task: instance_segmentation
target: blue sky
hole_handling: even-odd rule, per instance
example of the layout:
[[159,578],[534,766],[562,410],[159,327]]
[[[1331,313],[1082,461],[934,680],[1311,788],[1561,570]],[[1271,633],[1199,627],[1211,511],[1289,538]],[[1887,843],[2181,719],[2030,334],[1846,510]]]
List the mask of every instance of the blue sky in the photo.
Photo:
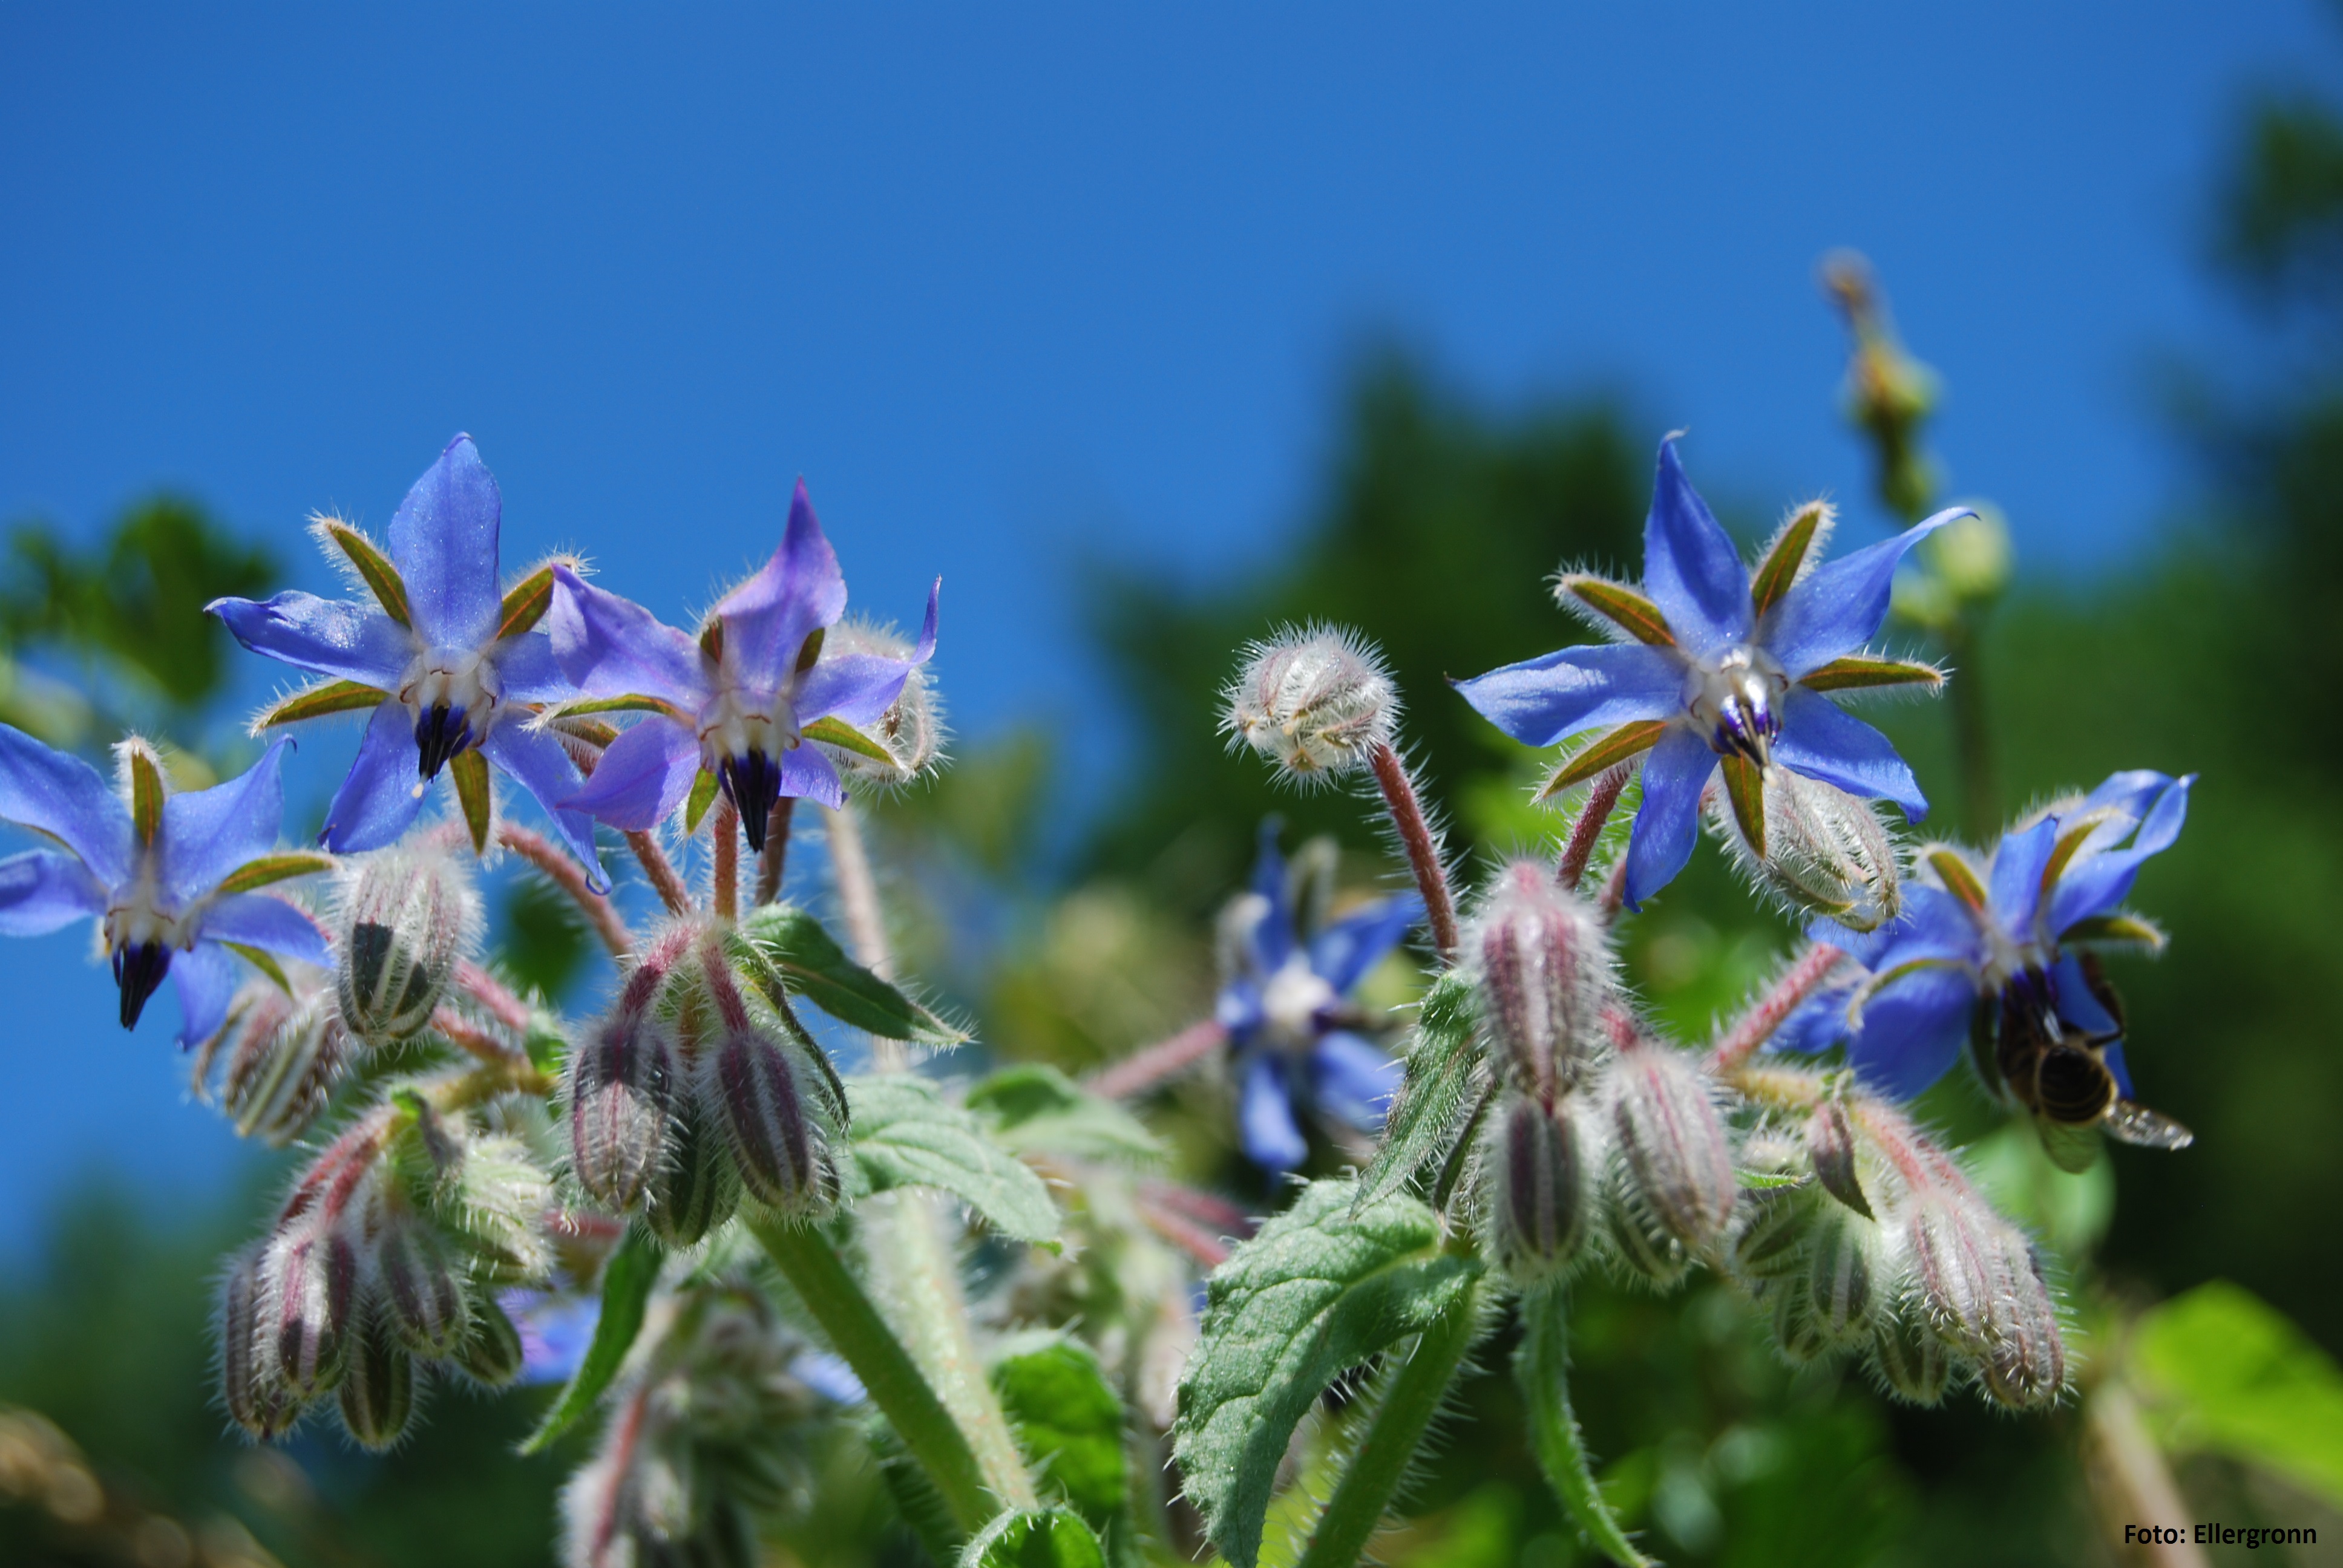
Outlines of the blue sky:
[[[1554,389],[1625,387],[1655,427],[1685,426],[1703,484],[1765,510],[1823,489],[1859,501],[1864,468],[1833,403],[1843,346],[1812,282],[1823,250],[1858,245],[1882,267],[1906,334],[1952,387],[1937,437],[1956,489],[2001,501],[2031,567],[2075,576],[2109,569],[2170,511],[2187,473],[2157,417],[2158,362],[2242,341],[2202,266],[2208,181],[2247,90],[2343,60],[2330,16],[2314,3],[2204,4],[1805,6],[1787,22],[1754,7],[863,7],[839,17],[759,7],[0,8],[0,513],[92,528],[156,487],[179,487],[280,545],[304,587],[327,585],[297,531],[312,509],[379,525],[453,431],[470,429],[504,487],[508,563],[564,545],[588,550],[611,584],[679,619],[772,545],[793,477],[805,475],[862,608],[910,619],[930,575],[947,578],[941,674],[965,734],[1021,718],[1072,723],[1100,695],[1081,667],[1075,562],[1095,553],[1201,582],[1272,558],[1312,495],[1343,370],[1363,340],[1394,335],[1499,405]],[[45,1198],[107,1151],[150,1189],[213,1191],[236,1156],[226,1130],[182,1100],[163,1018],[126,1040],[78,934],[0,949],[15,1026],[0,1044],[0,1250],[20,1244]],[[355,741],[327,732],[299,759],[323,789]]]

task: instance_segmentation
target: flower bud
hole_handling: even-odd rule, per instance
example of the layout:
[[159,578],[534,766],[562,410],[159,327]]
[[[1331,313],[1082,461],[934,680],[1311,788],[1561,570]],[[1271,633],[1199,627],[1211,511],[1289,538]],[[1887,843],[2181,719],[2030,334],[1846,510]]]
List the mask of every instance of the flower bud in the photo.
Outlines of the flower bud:
[[678,1085],[677,1044],[672,1025],[642,1013],[630,1015],[623,1009],[594,1028],[571,1058],[568,1092],[573,1168],[578,1181],[591,1196],[616,1211],[635,1208],[664,1161]]
[[1716,1105],[1711,1081],[1687,1054],[1633,1033],[1620,1050],[1607,1081],[1615,1144],[1624,1171],[1623,1192],[1630,1203],[1655,1221],[1658,1229],[1695,1251],[1719,1240],[1733,1217],[1738,1192],[1732,1146]]
[[469,1320],[468,1294],[462,1274],[445,1246],[428,1226],[410,1215],[387,1223],[377,1241],[374,1273],[380,1285],[386,1329],[412,1352],[434,1359],[453,1355],[468,1331]]
[[834,1195],[835,1180],[822,1140],[809,1121],[793,1066],[783,1049],[759,1032],[744,1030],[729,1033],[712,1053],[703,1082],[703,1093],[731,1150],[742,1185],[757,1201],[788,1212],[809,1212],[827,1206]]
[[1747,1282],[1779,1281],[1794,1277],[1805,1267],[1806,1238],[1818,1212],[1811,1189],[1785,1188],[1746,1192],[1740,1201],[1727,1253],[1734,1274]]
[[348,1040],[331,994],[322,983],[302,987],[303,995],[290,998],[270,980],[248,983],[222,1031],[225,1046],[218,1098],[240,1137],[257,1137],[273,1147],[284,1147],[307,1131],[326,1106],[349,1063]]
[[295,1398],[306,1401],[331,1387],[341,1374],[344,1340],[357,1285],[357,1254],[349,1238],[332,1224],[300,1223],[271,1242],[266,1258],[262,1334],[276,1376]]
[[[862,732],[890,752],[890,763],[848,748],[824,745],[822,750],[846,781],[882,790],[903,785],[933,769],[940,762],[946,733],[941,702],[927,664],[913,664],[897,699]],[[913,641],[892,630],[850,618],[829,628],[822,649],[824,658],[861,655],[909,662],[915,650]]]
[[393,1446],[405,1431],[412,1412],[414,1397],[414,1372],[411,1355],[398,1344],[377,1313],[370,1313],[359,1325],[350,1342],[337,1397],[345,1425],[353,1440],[368,1451],[382,1452]]
[[1776,1342],[1787,1359],[1803,1365],[1827,1353],[1834,1346],[1826,1326],[1815,1313],[1812,1294],[1801,1287],[1803,1282],[1788,1281],[1773,1287],[1771,1292],[1775,1309],[1774,1331]]
[[1882,1243],[1876,1224],[1833,1206],[1825,1206],[1807,1237],[1808,1268],[1804,1284],[1815,1330],[1827,1342],[1839,1344],[1858,1343],[1870,1337],[1881,1292]]
[[481,912],[468,876],[453,856],[437,849],[403,847],[367,856],[356,869],[344,874],[335,930],[337,954],[337,982],[343,1020],[353,1033],[375,1044],[407,1039],[424,1029],[454,976],[458,963],[477,942]]
[[2054,1300],[2042,1275],[2038,1255],[2024,1236],[2005,1224],[1993,1241],[1994,1288],[1987,1317],[1988,1340],[1977,1368],[1984,1386],[1996,1401],[2015,1408],[2027,1408],[2054,1402],[2064,1390],[2066,1375],[2065,1346]]
[[1353,632],[1325,626],[1283,631],[1248,648],[1246,667],[1225,691],[1222,728],[1233,745],[1247,746],[1272,759],[1288,775],[1312,781],[1363,767],[1377,750],[1390,746],[1399,709],[1396,690],[1373,650]]
[[1854,1134],[1843,1106],[1834,1100],[1818,1106],[1807,1121],[1805,1136],[1811,1164],[1824,1190],[1845,1208],[1867,1220],[1875,1218],[1857,1179]]
[[1930,1327],[1949,1343],[1976,1356],[1988,1346],[1996,1274],[2003,1266],[1996,1249],[1997,1219],[1971,1194],[1928,1191],[1917,1194],[1906,1220],[1906,1242],[1918,1302]]
[[219,1362],[223,1402],[232,1420],[250,1436],[264,1441],[281,1436],[292,1427],[300,1408],[277,1378],[263,1342],[264,1249],[256,1243],[235,1257],[223,1282],[219,1304]]
[[1711,824],[1745,875],[1794,911],[1820,914],[1858,931],[1870,931],[1894,919],[1902,909],[1899,869],[1894,843],[1875,808],[1829,784],[1774,766],[1762,773],[1762,841],[1754,844],[1729,790],[1722,783],[1705,798]]
[[1953,1359],[1944,1341],[1929,1328],[1922,1313],[1908,1301],[1896,1301],[1887,1305],[1875,1319],[1871,1362],[1892,1395],[1914,1403],[1930,1407],[1940,1402],[1949,1384]]
[[510,1383],[523,1370],[526,1352],[521,1332],[500,1306],[483,1292],[473,1302],[470,1330],[455,1358],[457,1365],[472,1379],[492,1389]]
[[1624,1192],[1622,1175],[1615,1171],[1610,1217],[1614,1256],[1631,1271],[1661,1290],[1671,1288],[1682,1279],[1693,1261],[1692,1253],[1677,1238],[1662,1228]]
[[1600,921],[1589,904],[1556,883],[1549,867],[1525,859],[1501,871],[1464,944],[1477,972],[1484,1026],[1501,1048],[1500,1064],[1515,1089],[1545,1103],[1575,1086],[1591,1066],[1601,1006],[1608,979],[1608,958]]
[[739,1199],[739,1181],[723,1132],[694,1095],[679,1098],[670,1126],[666,1153],[647,1191],[644,1214],[654,1231],[672,1248],[692,1246],[731,1217]]
[[1515,1096],[1502,1107],[1483,1158],[1488,1181],[1488,1228],[1497,1259],[1518,1282],[1529,1282],[1566,1269],[1580,1249],[1593,1200],[1583,1131],[1567,1107],[1550,1109],[1530,1098]]

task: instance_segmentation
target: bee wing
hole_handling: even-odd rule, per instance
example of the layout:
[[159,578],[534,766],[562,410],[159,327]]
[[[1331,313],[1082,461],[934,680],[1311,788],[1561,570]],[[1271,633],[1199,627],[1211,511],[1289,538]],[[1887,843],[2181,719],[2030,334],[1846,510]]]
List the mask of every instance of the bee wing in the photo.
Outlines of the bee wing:
[[2128,1100],[2119,1100],[2110,1106],[2104,1119],[2107,1131],[2120,1141],[2137,1146],[2167,1150],[2178,1150],[2191,1145],[2195,1135],[2179,1122]]
[[2096,1122],[2079,1125],[2056,1121],[2046,1116],[2036,1116],[2035,1121],[2045,1151],[2059,1169],[2070,1173],[2078,1173],[2089,1168],[2098,1154],[2100,1146],[2099,1127]]

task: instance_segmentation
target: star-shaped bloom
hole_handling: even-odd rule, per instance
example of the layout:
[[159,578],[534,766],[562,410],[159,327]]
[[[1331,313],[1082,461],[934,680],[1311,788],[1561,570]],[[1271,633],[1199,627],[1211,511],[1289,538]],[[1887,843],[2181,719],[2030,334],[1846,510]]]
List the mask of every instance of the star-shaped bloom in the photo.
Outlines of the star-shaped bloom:
[[292,590],[263,602],[225,598],[209,605],[246,648],[328,678],[274,705],[256,720],[256,730],[334,713],[373,709],[356,762],[329,807],[322,841],[337,852],[367,850],[393,843],[413,824],[428,782],[448,768],[477,847],[484,848],[490,819],[490,763],[514,779],[548,811],[598,889],[607,888],[586,815],[556,808],[578,787],[580,776],[557,736],[529,725],[536,709],[573,697],[539,622],[553,599],[553,568],[540,566],[508,590],[499,589],[500,493],[468,436],[458,435],[407,494],[390,521],[387,555],[358,530],[337,519],[319,519],[315,531],[328,554],[339,556],[370,593],[368,601],[330,600]]
[[880,719],[934,649],[940,579],[930,592],[921,633],[908,659],[865,652],[823,655],[824,634],[844,614],[846,584],[800,481],[795,491],[782,543],[763,568],[719,602],[695,636],[661,623],[639,605],[587,583],[567,567],[556,568],[557,600],[548,625],[561,668],[585,698],[564,710],[571,714],[640,712],[644,717],[607,748],[588,781],[562,804],[626,830],[649,829],[691,798],[694,821],[719,788],[737,809],[751,849],[761,851],[772,809],[782,797],[809,799],[835,809],[845,799],[839,770],[820,748],[830,745],[894,767],[894,755],[861,729]]
[[241,977],[234,953],[282,956],[325,968],[333,962],[322,932],[306,911],[256,889],[330,868],[325,856],[277,851],[283,809],[281,759],[291,740],[278,738],[246,773],[209,789],[173,794],[153,749],[135,739],[118,746],[119,790],[86,763],[0,724],[0,819],[36,830],[64,848],[32,849],[0,860],[0,935],[39,936],[85,918],[96,920],[120,990],[120,1021],[131,1029],[167,973],[183,1008],[180,1044],[189,1046],[218,1030]]
[[1939,685],[1937,669],[1863,654],[1885,616],[1895,569],[1906,549],[1966,509],[1946,509],[1890,539],[1818,567],[1830,515],[1821,505],[1802,508],[1773,543],[1753,574],[1683,471],[1672,437],[1661,446],[1654,495],[1645,528],[1645,571],[1642,589],[1584,574],[1565,575],[1556,591],[1565,607],[1594,615],[1618,643],[1569,648],[1457,684],[1465,699],[1513,738],[1543,748],[1597,729],[1545,786],[1549,795],[1644,753],[1643,795],[1627,850],[1624,895],[1631,909],[1671,880],[1688,860],[1696,837],[1703,792],[1723,761],[1733,803],[1754,845],[1764,844],[1763,778],[1778,766],[1865,798],[1890,799],[1917,822],[1927,808],[1912,773],[1885,737],[1823,693],[1898,684]]
[[2152,925],[2119,910],[2145,861],[2172,845],[2183,827],[2192,779],[2137,769],[2114,775],[2086,797],[2036,813],[2006,833],[1983,860],[1953,845],[1925,849],[1900,919],[1865,936],[1817,921],[1811,935],[1848,951],[1861,965],[1859,973],[1810,1000],[1776,1032],[1773,1049],[1811,1053],[1845,1042],[1849,1062],[1867,1087],[1908,1100],[1937,1081],[1975,1038],[1980,1070],[2025,1106],[2056,1123],[2106,1126],[2131,1141],[2170,1142],[2169,1124],[2132,1104],[2133,1086],[2124,1058],[2120,1004],[2097,969],[2094,949],[2108,945],[2158,949],[2164,940]]
[[1308,1151],[1296,1110],[1312,1106],[1363,1132],[1380,1129],[1403,1069],[1361,1032],[1369,1020],[1348,996],[1360,980],[1423,919],[1423,903],[1413,892],[1380,900],[1305,934],[1299,929],[1293,889],[1273,819],[1263,824],[1251,890],[1233,902],[1222,920],[1222,981],[1215,1013],[1232,1040],[1240,1078],[1240,1135],[1247,1155],[1268,1171],[1284,1172],[1300,1165]]

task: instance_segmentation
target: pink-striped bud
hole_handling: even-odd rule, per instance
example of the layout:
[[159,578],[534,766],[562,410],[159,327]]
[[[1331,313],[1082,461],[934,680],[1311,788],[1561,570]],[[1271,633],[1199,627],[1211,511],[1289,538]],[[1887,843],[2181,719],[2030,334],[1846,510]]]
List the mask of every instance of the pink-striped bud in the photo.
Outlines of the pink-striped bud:
[[341,1374],[346,1333],[358,1283],[358,1258],[351,1239],[338,1228],[312,1221],[298,1224],[271,1241],[266,1259],[262,1333],[276,1375],[292,1396],[306,1401],[331,1387]]
[[222,1283],[219,1304],[219,1362],[223,1402],[231,1419],[251,1437],[265,1441],[281,1436],[291,1428],[299,1414],[299,1402],[291,1396],[275,1374],[274,1362],[263,1333],[265,1284],[262,1246],[256,1243],[233,1259]]
[[2064,1391],[2066,1380],[2065,1345],[2054,1299],[2044,1279],[2037,1253],[2023,1235],[2004,1223],[1994,1240],[1994,1288],[1986,1318],[1987,1341],[1978,1366],[1982,1384],[1997,1402],[2016,1408],[2029,1408],[2055,1402]]
[[599,1201],[620,1211],[636,1207],[668,1156],[669,1130],[681,1082],[676,1032],[671,1023],[653,1016],[650,1004],[674,960],[655,949],[629,977],[618,1003],[572,1054],[566,1085],[573,1167],[580,1184]]
[[1812,1167],[1823,1189],[1845,1208],[1869,1221],[1875,1217],[1858,1181],[1855,1136],[1844,1107],[1835,1100],[1819,1105],[1805,1122],[1805,1138]]
[[345,1358],[345,1370],[337,1396],[345,1426],[355,1442],[369,1451],[381,1452],[394,1446],[407,1428],[413,1410],[415,1376],[412,1359],[377,1313],[367,1313],[357,1326]]
[[1733,1216],[1739,1193],[1732,1145],[1717,1107],[1714,1084],[1693,1058],[1631,1030],[1626,1032],[1606,1081],[1615,1142],[1623,1171],[1623,1197],[1662,1231],[1697,1252],[1721,1240]]
[[390,1221],[377,1238],[374,1262],[387,1328],[407,1348],[427,1358],[453,1355],[469,1328],[468,1294],[461,1269],[437,1234],[420,1220],[408,1214]]
[[1940,1402],[1949,1386],[1953,1359],[1944,1341],[1928,1326],[1922,1312],[1906,1300],[1891,1302],[1876,1318],[1871,1350],[1872,1365],[1895,1398],[1930,1407]]
[[1775,766],[1763,771],[1761,825],[1755,842],[1741,812],[1749,802],[1738,801],[1722,782],[1704,798],[1712,825],[1740,868],[1761,890],[1773,894],[1791,911],[1822,914],[1857,931],[1870,931],[1896,918],[1902,907],[1897,855],[1876,808],[1834,787]]
[[337,951],[337,985],[342,1018],[352,1033],[374,1044],[407,1039],[425,1029],[462,960],[478,941],[480,904],[467,871],[453,856],[437,848],[399,848],[367,856],[342,877],[335,929]]
[[296,982],[302,994],[290,998],[270,980],[247,984],[226,1026],[217,1099],[241,1137],[256,1137],[274,1147],[283,1147],[303,1134],[322,1111],[350,1063],[349,1045],[330,990],[321,982]]
[[1529,1097],[1513,1096],[1500,1108],[1483,1155],[1488,1211],[1487,1227],[1497,1259],[1515,1280],[1524,1282],[1550,1276],[1568,1267],[1580,1251],[1594,1200],[1585,1131],[1567,1104],[1550,1108]]
[[1929,1326],[1947,1342],[1974,1356],[1982,1354],[1988,1346],[1996,1282],[2004,1268],[1998,1247],[1999,1219],[1969,1192],[1926,1190],[1916,1195],[1906,1222],[1906,1247],[1918,1303]]
[[1500,871],[1465,942],[1481,996],[1484,1026],[1500,1049],[1500,1066],[1516,1090],[1546,1104],[1577,1085],[1590,1067],[1596,1048],[1600,1012],[1609,980],[1609,960],[1601,922],[1592,906],[1557,884],[1550,866],[1526,859],[1513,862]]
[[671,1247],[692,1246],[731,1217],[739,1202],[741,1184],[728,1141],[728,1135],[694,1094],[679,1096],[669,1124],[666,1152],[645,1193],[644,1214],[655,1232]]
[[518,1327],[496,1302],[482,1293],[474,1302],[471,1326],[456,1357],[456,1365],[476,1382],[493,1389],[510,1383],[523,1370],[527,1350]]

